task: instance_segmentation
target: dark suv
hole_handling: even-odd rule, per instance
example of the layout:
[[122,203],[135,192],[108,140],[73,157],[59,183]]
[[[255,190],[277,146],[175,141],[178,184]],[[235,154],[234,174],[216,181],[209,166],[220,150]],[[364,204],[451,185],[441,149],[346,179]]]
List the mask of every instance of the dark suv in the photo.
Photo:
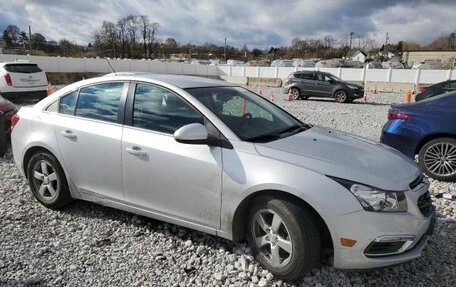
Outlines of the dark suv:
[[335,100],[342,103],[351,102],[356,99],[363,97],[364,93],[363,87],[356,84],[348,83],[337,77],[329,73],[318,71],[298,71],[289,75],[283,85],[285,93],[291,92],[294,99],[306,99],[310,97],[320,97],[335,98]]

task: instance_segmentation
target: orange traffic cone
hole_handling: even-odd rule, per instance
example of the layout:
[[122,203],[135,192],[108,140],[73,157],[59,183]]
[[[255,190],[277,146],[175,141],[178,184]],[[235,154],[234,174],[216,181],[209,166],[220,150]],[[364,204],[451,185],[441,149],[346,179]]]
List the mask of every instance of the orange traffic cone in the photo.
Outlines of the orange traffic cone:
[[285,99],[287,101],[292,101],[293,100],[293,96],[291,92],[291,89],[290,89]]
[[263,92],[261,86],[259,86],[258,89],[257,93],[260,95],[263,95]]
[[366,91],[365,90],[363,97],[364,102],[367,102],[368,100],[368,96]]
[[378,94],[377,87],[375,84],[374,93],[374,94]]
[[49,82],[46,89],[47,95],[47,96],[51,95],[53,91],[52,90],[52,86],[50,82]]
[[405,102],[410,103],[411,101],[412,95],[412,91],[410,89],[404,94],[404,98]]

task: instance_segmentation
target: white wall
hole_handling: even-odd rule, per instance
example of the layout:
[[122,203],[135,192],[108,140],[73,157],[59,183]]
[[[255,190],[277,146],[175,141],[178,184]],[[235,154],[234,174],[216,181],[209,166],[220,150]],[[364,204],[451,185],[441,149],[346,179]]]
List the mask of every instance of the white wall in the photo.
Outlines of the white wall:
[[[178,74],[208,76],[226,76],[249,77],[276,78],[286,78],[291,73],[300,70],[312,70],[315,68],[279,67],[256,67],[234,66],[213,66],[193,64],[157,62],[149,60],[111,59],[110,61],[112,65],[117,72],[124,71],[140,71],[157,73]],[[319,70],[331,73],[347,81],[398,83],[429,84],[440,82],[449,79],[456,79],[456,70],[418,70],[386,69],[365,69],[343,68],[320,68]],[[0,62],[20,60],[29,60],[37,64],[48,72],[56,72],[83,73],[87,72],[100,73],[110,73],[112,71],[105,59],[53,57],[18,55],[0,55]]]
[[[110,73],[112,71],[106,59],[84,58],[51,57],[41,56],[15,55],[0,55],[0,62],[5,62],[19,60],[28,60],[39,65],[45,72],[80,73],[84,73],[88,72],[95,73]],[[110,61],[116,72],[127,71],[135,71],[159,73],[196,75],[205,76],[215,76],[219,75],[217,66],[211,66],[191,64],[158,62],[149,60],[115,59],[111,59]]]
[[[456,70],[421,70],[399,69],[373,69],[339,68],[315,68],[318,70],[331,73],[345,80],[362,82],[366,81],[371,82],[400,83],[425,84],[430,84],[452,79],[456,79]],[[228,66],[218,66],[219,71],[219,75],[224,76],[249,77],[256,77],[273,78],[286,78],[289,74],[299,70],[314,70],[314,68],[281,67],[250,67]]]

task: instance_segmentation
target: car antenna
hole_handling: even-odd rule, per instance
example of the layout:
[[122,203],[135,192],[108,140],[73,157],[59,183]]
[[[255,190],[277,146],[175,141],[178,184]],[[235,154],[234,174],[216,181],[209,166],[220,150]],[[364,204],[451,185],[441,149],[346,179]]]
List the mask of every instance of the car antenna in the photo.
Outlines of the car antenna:
[[109,58],[105,58],[109,65],[112,70],[117,77],[117,73],[111,64],[109,60]]

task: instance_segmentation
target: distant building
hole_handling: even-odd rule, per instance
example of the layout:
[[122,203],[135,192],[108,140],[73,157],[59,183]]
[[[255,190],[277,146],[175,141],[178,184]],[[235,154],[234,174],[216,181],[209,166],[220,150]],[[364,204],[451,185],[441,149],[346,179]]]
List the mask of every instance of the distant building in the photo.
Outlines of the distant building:
[[355,51],[349,58],[350,60],[355,61],[363,62],[364,63],[366,59],[367,55],[367,54],[363,52],[358,50],[359,51]]
[[411,66],[426,62],[426,61],[433,60],[441,61],[442,65],[446,67],[452,67],[456,59],[456,50],[411,50],[409,51],[404,51],[402,57],[402,61],[411,67]]

